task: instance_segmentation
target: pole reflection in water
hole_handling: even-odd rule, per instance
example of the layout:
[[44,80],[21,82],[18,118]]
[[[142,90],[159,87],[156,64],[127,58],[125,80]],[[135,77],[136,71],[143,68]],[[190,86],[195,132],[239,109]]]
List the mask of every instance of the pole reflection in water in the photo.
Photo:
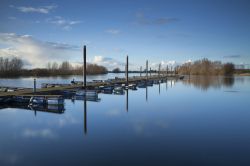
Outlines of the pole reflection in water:
[[166,80],[166,92],[167,90],[168,86],[167,83],[168,85],[168,80]]
[[159,83],[159,95],[160,93],[160,87],[161,83]]
[[87,132],[87,102],[85,98],[84,100],[84,133],[86,136]]
[[148,101],[148,87],[146,85],[146,101]]
[[126,90],[126,110],[128,113],[128,92],[129,92],[127,88]]

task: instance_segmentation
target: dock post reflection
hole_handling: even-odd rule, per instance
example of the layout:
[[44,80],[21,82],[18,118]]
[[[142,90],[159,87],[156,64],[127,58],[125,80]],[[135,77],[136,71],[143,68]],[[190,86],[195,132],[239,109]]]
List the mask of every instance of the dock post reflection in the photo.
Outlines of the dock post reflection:
[[130,90],[126,89],[126,110],[128,113],[128,95],[129,91]]
[[87,102],[85,98],[84,100],[84,133],[86,136],[87,132]]
[[146,101],[148,101],[148,87],[146,85]]
[[166,80],[166,90],[167,92],[168,84],[168,80]]
[[161,83],[159,83],[159,95],[160,93],[160,87]]

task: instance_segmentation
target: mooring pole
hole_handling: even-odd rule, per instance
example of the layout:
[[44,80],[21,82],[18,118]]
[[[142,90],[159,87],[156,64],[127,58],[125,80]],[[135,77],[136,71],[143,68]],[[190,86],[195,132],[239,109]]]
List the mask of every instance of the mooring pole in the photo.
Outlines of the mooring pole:
[[148,59],[146,62],[146,78],[148,81]]
[[84,45],[83,56],[83,60],[84,62],[83,66],[83,70],[84,84],[84,88],[86,91],[86,45]]
[[34,84],[33,93],[36,93],[36,79],[34,77]]
[[142,66],[140,66],[140,78],[142,74]]
[[161,64],[160,62],[158,70],[158,77],[160,77]]
[[151,78],[151,66],[150,68],[150,72],[149,70],[150,76]]
[[168,64],[166,70],[166,74],[168,77]]
[[126,83],[128,86],[128,80],[129,82],[128,77],[128,65],[129,67],[128,62],[128,55],[126,58]]

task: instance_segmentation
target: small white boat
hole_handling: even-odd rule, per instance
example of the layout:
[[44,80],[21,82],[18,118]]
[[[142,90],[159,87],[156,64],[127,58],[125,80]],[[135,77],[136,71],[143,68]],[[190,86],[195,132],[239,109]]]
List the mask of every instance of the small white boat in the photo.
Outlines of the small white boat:
[[113,92],[115,94],[124,94],[124,92],[123,87],[119,87],[121,86],[117,87],[114,87]]
[[33,104],[45,104],[46,103],[46,99],[43,97],[39,97],[35,96],[30,98],[30,102],[28,102],[32,105]]
[[77,96],[97,96],[98,95],[96,91],[94,90],[79,90],[74,94]]
[[63,98],[59,97],[50,97],[48,98],[47,99],[47,104],[50,105],[63,105],[64,103],[64,102]]
[[129,84],[128,86],[128,90],[129,89],[135,90],[136,88],[136,84]]

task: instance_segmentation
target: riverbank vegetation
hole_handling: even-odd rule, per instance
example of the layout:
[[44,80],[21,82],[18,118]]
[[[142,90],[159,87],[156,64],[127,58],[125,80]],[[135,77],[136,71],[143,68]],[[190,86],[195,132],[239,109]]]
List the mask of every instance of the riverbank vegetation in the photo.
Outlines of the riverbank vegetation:
[[[50,63],[49,62],[45,68],[41,68],[27,69],[24,68],[24,64],[22,60],[18,58],[11,58],[13,59],[0,57],[0,77],[7,77],[28,76],[52,76],[81,75],[83,74],[83,69],[82,65],[74,66],[70,63],[67,61],[60,63],[54,62]],[[106,74],[108,73],[108,70],[103,66],[98,65],[94,64],[87,64],[86,69],[86,71],[87,75]]]
[[192,75],[233,75],[235,71],[235,68],[233,63],[226,63],[224,64],[219,61],[211,61],[207,59],[201,59],[203,60],[198,60],[194,62],[190,63],[192,62],[185,63],[182,65],[178,67],[178,72],[179,74]]

